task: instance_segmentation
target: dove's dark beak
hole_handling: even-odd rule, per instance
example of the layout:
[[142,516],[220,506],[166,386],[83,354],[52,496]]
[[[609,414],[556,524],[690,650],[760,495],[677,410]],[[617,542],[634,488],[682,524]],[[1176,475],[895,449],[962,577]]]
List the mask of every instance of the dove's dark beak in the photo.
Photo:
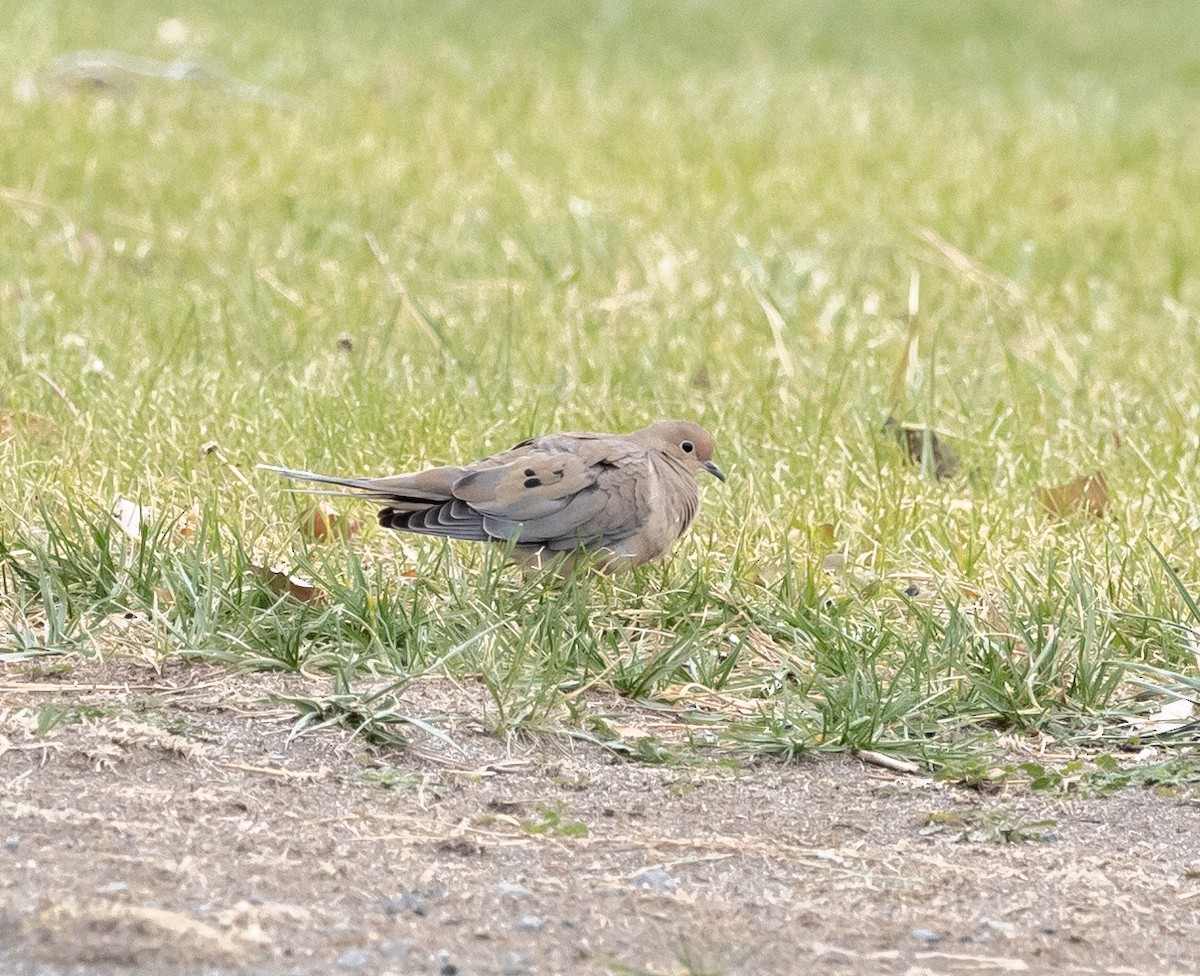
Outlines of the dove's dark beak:
[[726,476],[716,464],[710,460],[704,464],[705,469],[711,474],[722,482],[726,482]]

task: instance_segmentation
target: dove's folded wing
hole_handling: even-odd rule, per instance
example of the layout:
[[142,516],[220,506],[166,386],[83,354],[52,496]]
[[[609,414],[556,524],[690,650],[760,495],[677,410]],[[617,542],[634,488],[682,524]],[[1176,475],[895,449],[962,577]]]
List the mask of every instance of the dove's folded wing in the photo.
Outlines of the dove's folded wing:
[[454,495],[483,515],[483,529],[494,538],[516,540],[523,545],[541,546],[554,551],[570,550],[580,545],[593,547],[607,544],[611,538],[627,535],[634,512],[615,502],[623,492],[615,490],[617,483],[631,479],[627,467],[636,466],[637,451],[622,442],[611,439],[607,442],[561,437],[539,439],[502,457],[507,463],[474,471],[453,486]]

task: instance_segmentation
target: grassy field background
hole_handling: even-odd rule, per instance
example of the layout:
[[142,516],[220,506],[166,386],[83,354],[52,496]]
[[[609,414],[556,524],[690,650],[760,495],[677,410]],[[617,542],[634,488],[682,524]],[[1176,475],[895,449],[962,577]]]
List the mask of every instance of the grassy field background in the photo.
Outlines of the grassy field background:
[[[346,721],[386,740],[415,718],[392,711],[387,685],[433,667],[485,684],[499,731],[565,728],[651,760],[684,755],[690,745],[745,754],[845,748],[884,751],[954,776],[995,775],[998,733],[1041,734],[1114,753],[1155,740],[1186,766],[1197,728],[1144,724],[1179,694],[1196,696],[1200,581],[1200,53],[1200,7],[1186,1],[767,3],[607,3],[0,3],[0,573],[1,659],[13,668],[47,667],[47,655],[139,653],[158,664],[184,657],[339,674],[340,694],[296,703],[308,721]],[[663,415],[697,419],[714,431],[729,485],[707,485],[699,522],[671,560],[628,577],[526,582],[478,549],[406,540],[374,529],[320,543],[304,533],[304,505],[254,466],[263,462],[370,475],[474,457],[550,429],[631,429]],[[586,706],[589,689],[676,703],[677,736],[630,738]],[[939,481],[882,430],[887,416],[935,431],[962,459],[959,474]],[[1070,496],[1052,517],[1035,491],[1098,472],[1107,487],[1100,517]],[[269,569],[283,562],[315,584],[289,597]],[[134,539],[109,514],[118,498],[143,508]],[[345,504],[338,514],[372,523],[370,508]],[[1139,776],[1122,758],[1094,771]]]

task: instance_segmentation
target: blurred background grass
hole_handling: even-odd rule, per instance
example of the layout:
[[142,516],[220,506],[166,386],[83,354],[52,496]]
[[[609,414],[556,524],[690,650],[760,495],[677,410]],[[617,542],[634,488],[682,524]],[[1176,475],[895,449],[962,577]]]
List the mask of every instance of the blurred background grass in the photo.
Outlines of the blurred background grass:
[[[803,2],[381,3],[20,3],[0,2],[0,406],[11,417],[0,433],[0,529],[10,547],[38,544],[37,527],[123,495],[177,513],[198,499],[226,530],[278,553],[296,545],[294,508],[250,468],[260,461],[370,474],[479,455],[551,428],[629,430],[659,416],[695,417],[715,431],[730,490],[710,486],[686,563],[780,593],[798,572],[815,607],[826,586],[819,566],[832,547],[878,579],[909,572],[940,592],[1011,599],[1035,623],[1061,605],[1036,591],[1061,584],[1079,619],[1181,621],[1187,612],[1143,539],[1162,546],[1186,582],[1199,579],[1200,360],[1200,9],[1194,2]],[[881,428],[888,413],[953,434],[965,474],[948,484],[921,477]],[[1110,517],[1048,520],[1032,491],[1100,468],[1108,479]],[[1095,653],[1191,666],[1186,635],[1171,627],[1103,634]],[[61,56],[97,48],[205,69],[180,80],[110,70],[84,76]],[[912,325],[917,335],[895,404],[892,382]],[[751,591],[728,613],[777,611]],[[443,556],[437,544],[408,553],[425,571]],[[74,607],[78,615],[121,599],[108,592]],[[352,544],[369,553],[391,544],[371,535]],[[908,318],[915,278],[919,315]]]

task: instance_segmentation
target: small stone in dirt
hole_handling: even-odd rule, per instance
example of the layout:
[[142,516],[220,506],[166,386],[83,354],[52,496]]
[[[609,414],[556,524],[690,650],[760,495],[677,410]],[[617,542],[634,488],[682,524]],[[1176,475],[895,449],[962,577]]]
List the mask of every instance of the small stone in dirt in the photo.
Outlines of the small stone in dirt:
[[456,837],[439,842],[434,849],[441,853],[454,854],[466,857],[481,856],[484,852],[484,848],[476,842],[464,837]]
[[941,937],[936,933],[928,929],[922,928],[915,928],[910,932],[913,938],[921,942],[928,944],[934,943],[940,941]]
[[517,928],[524,931],[541,931],[545,926],[545,921],[539,916],[530,914],[521,917],[517,924]]
[[405,894],[387,899],[383,907],[384,914],[388,916],[394,916],[409,912],[419,917],[424,917],[427,913],[427,908],[423,900],[414,893],[410,892]]
[[17,836],[9,836],[5,842],[5,846],[8,851],[12,853],[16,853],[20,844],[20,838]]
[[516,899],[525,899],[533,896],[533,891],[522,885],[505,881],[503,881],[495,886],[495,893],[501,897],[510,897]]
[[411,946],[408,940],[404,939],[392,939],[381,942],[378,947],[380,954],[386,957],[393,958],[408,955],[411,951]]
[[980,928],[989,929],[1010,938],[1016,934],[1016,926],[1010,922],[983,917],[980,920]]
[[439,971],[439,976],[457,976],[459,969],[451,960],[451,954],[446,948],[438,951],[436,958],[441,965]]
[[501,971],[507,976],[525,976],[532,971],[534,960],[529,956],[510,951],[502,954],[498,960]]
[[351,948],[342,953],[338,960],[338,964],[345,968],[357,969],[364,967],[368,959],[364,950]]
[[633,878],[633,887],[640,889],[644,889],[661,892],[674,892],[678,887],[678,881],[665,870],[658,867],[652,867],[637,872]]

